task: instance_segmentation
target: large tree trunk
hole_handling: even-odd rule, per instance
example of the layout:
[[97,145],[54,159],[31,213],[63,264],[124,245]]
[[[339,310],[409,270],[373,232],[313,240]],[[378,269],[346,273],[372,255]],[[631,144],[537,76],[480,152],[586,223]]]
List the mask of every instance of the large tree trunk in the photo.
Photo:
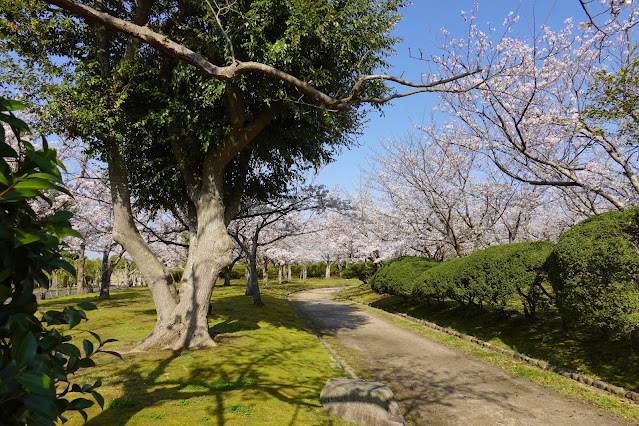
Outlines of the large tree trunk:
[[290,262],[288,265],[287,263],[287,280],[289,283],[292,282],[292,270]]
[[330,270],[331,264],[332,263],[328,262],[326,263],[325,278],[326,279],[330,279],[331,275]]
[[130,194],[127,183],[127,176],[122,156],[116,144],[112,142],[109,146],[108,162],[114,213],[114,224],[113,237],[130,254],[151,290],[157,313],[156,325],[153,331],[136,349],[141,350],[166,347],[171,349],[211,347],[215,345],[208,331],[207,312],[215,281],[222,269],[232,262],[232,251],[234,246],[226,230],[221,192],[221,177],[209,177],[203,185],[201,194],[189,207],[189,220],[190,244],[188,258],[178,296],[169,270],[157,259],[135,227],[130,202]]
[[77,286],[77,291],[76,289],[77,294],[85,294],[85,273],[84,269],[85,263],[85,254],[86,244],[83,240],[80,245],[79,253],[78,257],[77,274],[77,278],[76,282]]
[[304,283],[307,279],[308,266],[307,264],[303,264],[302,267],[302,281],[304,281]]

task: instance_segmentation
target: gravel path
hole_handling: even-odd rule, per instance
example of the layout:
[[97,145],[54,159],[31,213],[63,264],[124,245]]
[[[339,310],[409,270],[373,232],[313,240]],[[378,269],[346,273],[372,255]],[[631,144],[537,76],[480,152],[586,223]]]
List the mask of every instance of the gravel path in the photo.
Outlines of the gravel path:
[[517,377],[465,354],[391,323],[372,313],[332,299],[332,294],[337,289],[317,289],[291,295],[291,300],[303,309],[325,333],[336,337],[342,344],[359,352],[365,368],[373,380],[387,384],[394,392],[407,420],[412,424],[455,425],[613,425],[633,424],[603,412],[592,406],[580,401],[573,400],[558,393]]

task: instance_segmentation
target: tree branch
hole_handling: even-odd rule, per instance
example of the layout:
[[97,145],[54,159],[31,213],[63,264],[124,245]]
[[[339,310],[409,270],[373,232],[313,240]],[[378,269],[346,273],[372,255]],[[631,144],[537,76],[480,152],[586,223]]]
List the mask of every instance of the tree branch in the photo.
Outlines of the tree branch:
[[[222,80],[228,80],[242,74],[259,73],[267,75],[290,85],[327,107],[343,111],[348,110],[353,105],[364,103],[380,103],[422,92],[448,92],[457,93],[467,91],[477,87],[480,83],[464,89],[438,89],[439,86],[449,83],[480,73],[483,69],[478,69],[455,76],[433,82],[423,84],[410,82],[397,77],[385,75],[373,75],[362,77],[355,82],[351,96],[339,99],[322,92],[303,80],[269,65],[250,61],[246,62],[236,61],[231,65],[220,67],[213,64],[201,55],[145,26],[140,26],[99,11],[74,0],[40,0],[46,3],[54,5],[94,23],[101,24],[144,41],[157,49],[197,68],[214,78]],[[360,98],[359,94],[363,83],[372,80],[389,80],[404,86],[419,88],[417,90],[394,94],[384,98]]]

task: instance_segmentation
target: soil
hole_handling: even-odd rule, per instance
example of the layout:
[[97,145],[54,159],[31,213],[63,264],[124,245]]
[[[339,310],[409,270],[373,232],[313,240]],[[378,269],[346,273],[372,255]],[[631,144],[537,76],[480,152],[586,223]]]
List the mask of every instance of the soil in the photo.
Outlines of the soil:
[[426,425],[624,425],[633,423],[602,411],[593,405],[567,397],[557,392],[513,375],[478,359],[391,323],[377,315],[348,304],[333,300],[332,295],[337,289],[329,288],[302,292],[291,295],[291,300],[298,304],[326,334],[334,336],[341,344],[359,353],[359,363],[371,380],[382,382],[392,388],[409,424]]

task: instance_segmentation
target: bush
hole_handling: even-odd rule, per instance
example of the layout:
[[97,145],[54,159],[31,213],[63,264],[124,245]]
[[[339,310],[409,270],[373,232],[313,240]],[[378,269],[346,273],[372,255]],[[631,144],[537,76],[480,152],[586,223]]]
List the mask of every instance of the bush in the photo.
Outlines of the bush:
[[598,215],[581,222],[562,234],[549,259],[549,276],[556,298],[556,303],[565,325],[569,326],[579,323],[595,326],[607,332],[618,331],[630,334],[639,327],[639,256],[638,252],[639,236],[639,208],[633,208],[623,212],[615,211]]
[[[74,275],[73,267],[61,258],[60,247],[63,238],[69,235],[81,237],[69,224],[71,213],[60,209],[53,215],[41,217],[32,209],[31,204],[36,201],[52,204],[42,191],[53,190],[67,192],[61,185],[60,163],[54,150],[48,147],[44,139],[42,149],[37,150],[27,141],[20,140],[20,132],[28,129],[26,124],[11,114],[0,112],[0,126],[3,121],[9,124],[17,138],[20,155],[7,143],[4,128],[0,127],[0,365],[0,414],[3,424],[26,424],[53,425],[58,418],[64,421],[63,412],[77,409],[86,420],[85,409],[94,404],[84,397],[68,398],[72,394],[89,395],[103,407],[104,399],[94,390],[100,386],[100,380],[93,384],[78,385],[69,383],[71,376],[81,368],[95,366],[91,356],[101,350],[103,344],[98,335],[89,331],[98,342],[97,348],[91,340],[83,339],[84,357],[79,348],[68,342],[72,338],[64,335],[57,329],[44,326],[68,324],[71,329],[86,319],[85,310],[96,309],[91,303],[83,303],[57,311],[42,312],[42,319],[36,316],[37,304],[33,291],[35,284],[46,286],[48,275],[60,267]],[[0,111],[9,111],[21,108],[22,104],[0,98]]]
[[234,265],[232,269],[231,268],[230,277],[232,279],[243,279],[245,276],[246,266],[242,264],[238,264],[240,265]]
[[447,298],[459,301],[463,301],[462,292],[462,283],[464,280],[464,269],[467,258],[455,258],[435,266],[425,271],[416,284],[413,289],[412,297],[421,302],[431,303],[434,299],[442,302]]
[[418,283],[413,289],[413,297],[420,301],[429,302],[436,300],[452,299],[465,307],[481,307],[491,305],[502,311],[515,296],[521,301],[526,317],[534,317],[539,302],[544,292],[542,285],[546,276],[545,263],[553,248],[553,244],[549,242],[526,242],[494,246],[480,250],[467,257],[453,259],[433,267],[423,272]]
[[375,273],[376,269],[376,265],[372,262],[364,262],[362,263],[354,263],[345,268],[341,276],[346,279],[357,278],[365,284],[367,284],[369,280]]
[[526,317],[531,318],[535,317],[537,307],[545,291],[543,284],[547,277],[546,262],[554,246],[552,242],[525,242],[492,246],[469,255],[466,265],[468,278],[475,281],[476,293],[482,296],[481,303],[487,303],[495,307],[499,310],[504,310],[509,301],[516,297],[520,300]]
[[413,288],[425,271],[439,264],[435,261],[427,258],[407,256],[398,258],[385,264],[370,280],[371,288],[378,293],[384,293],[406,297],[411,297]]

